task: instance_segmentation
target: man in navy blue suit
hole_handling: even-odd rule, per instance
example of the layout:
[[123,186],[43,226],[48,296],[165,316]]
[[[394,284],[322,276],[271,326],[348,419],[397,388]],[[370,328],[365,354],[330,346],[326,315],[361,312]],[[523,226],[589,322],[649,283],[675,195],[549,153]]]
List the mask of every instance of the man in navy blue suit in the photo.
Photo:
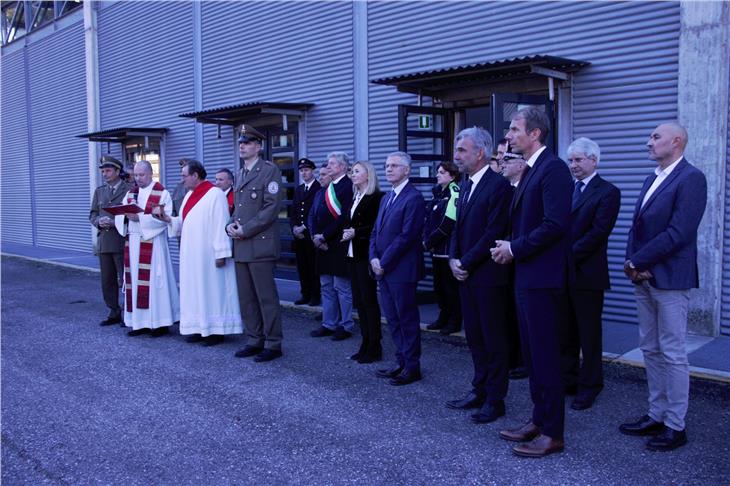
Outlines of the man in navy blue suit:
[[570,169],[575,179],[572,202],[571,241],[572,268],[575,276],[570,280],[568,293],[570,312],[562,326],[562,344],[563,369],[566,388],[576,390],[576,396],[570,406],[575,410],[582,410],[590,408],[603,387],[602,350],[602,314],[605,290],[610,288],[607,256],[608,238],[615,224],[620,207],[621,194],[618,188],[601,177],[596,171],[600,158],[600,148],[594,141],[583,137],[574,141],[568,148],[567,152]]
[[645,181],[636,203],[632,226],[629,233],[624,271],[635,285],[639,323],[640,345],[644,357],[649,391],[649,412],[636,421],[622,424],[619,430],[626,435],[653,436],[646,444],[647,449],[655,451],[669,451],[686,444],[685,417],[688,408],[689,378],[686,345],[686,332],[689,301],[689,289],[699,287],[697,261],[697,230],[706,206],[707,184],[704,174],[688,162],[683,155],[688,139],[687,131],[676,123],[660,124],[651,134],[648,143],[649,157],[657,162],[658,167]]
[[404,152],[394,152],[387,157],[385,165],[385,177],[392,185],[392,190],[382,198],[377,218],[370,240],[370,263],[375,278],[379,280],[380,304],[389,326],[396,349],[397,365],[390,369],[378,370],[376,374],[381,377],[390,379],[389,384],[396,386],[406,385],[421,379],[420,362],[421,347],[420,330],[420,317],[416,299],[417,282],[424,276],[424,264],[420,241],[425,218],[425,202],[421,194],[408,179],[411,162],[410,156]]
[[561,374],[560,346],[557,325],[564,317],[568,266],[571,196],[573,185],[567,165],[544,146],[549,130],[549,119],[543,111],[530,106],[513,115],[506,137],[514,152],[521,153],[530,168],[519,183],[511,204],[511,238],[508,242],[499,240],[492,250],[492,257],[497,263],[508,264],[514,260],[515,266],[514,285],[524,360],[528,368],[531,396],[534,406],[531,420],[519,428],[501,431],[500,435],[503,439],[522,443],[512,449],[519,456],[540,457],[564,450],[564,386]]
[[498,239],[504,238],[508,231],[509,209],[513,191],[508,181],[489,167],[488,159],[492,151],[492,138],[486,130],[476,127],[461,130],[457,136],[454,159],[460,170],[469,177],[462,183],[457,210],[456,225],[451,237],[450,254],[450,267],[458,282],[466,337],[472,356],[474,371],[471,392],[464,398],[447,402],[447,407],[455,409],[482,408],[471,418],[474,423],[491,423],[505,414],[504,399],[507,395],[509,359],[507,308],[511,298],[509,294],[509,267],[492,261],[489,250]]

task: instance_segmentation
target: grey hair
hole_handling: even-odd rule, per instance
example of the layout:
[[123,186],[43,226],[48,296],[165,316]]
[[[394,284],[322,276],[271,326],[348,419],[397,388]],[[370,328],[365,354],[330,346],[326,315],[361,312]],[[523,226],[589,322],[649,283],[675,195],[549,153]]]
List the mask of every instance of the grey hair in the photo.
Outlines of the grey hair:
[[150,162],[146,160],[141,160],[137,162],[136,162],[135,166],[137,165],[141,165],[147,169],[145,170],[151,174],[154,172],[152,166]]
[[597,164],[600,160],[600,148],[598,144],[589,138],[584,137],[580,137],[570,144],[567,150],[568,158],[572,154],[582,154],[588,157],[593,157]]
[[327,160],[334,158],[340,165],[344,165],[347,169],[349,166],[349,161],[350,159],[347,153],[342,151],[333,151],[327,155]]
[[409,168],[411,167],[411,157],[408,153],[400,151],[396,151],[389,154],[386,159],[388,158],[395,157],[399,158],[401,162]]
[[[375,167],[368,161],[358,161],[353,164],[353,168],[359,164],[366,172],[368,177],[367,187],[366,185],[365,194],[370,195],[379,190],[379,183]],[[353,188],[356,190],[358,188]]]
[[471,139],[474,143],[477,149],[483,150],[485,159],[492,155],[493,147],[493,140],[489,132],[481,127],[474,126],[469,128],[464,129],[459,132],[455,139],[455,145],[461,140],[465,138]]

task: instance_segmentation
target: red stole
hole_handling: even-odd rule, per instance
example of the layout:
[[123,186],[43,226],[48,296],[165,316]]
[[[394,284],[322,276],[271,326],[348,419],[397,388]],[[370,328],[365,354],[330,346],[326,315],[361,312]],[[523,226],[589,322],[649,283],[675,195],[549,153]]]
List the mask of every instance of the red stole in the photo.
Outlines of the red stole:
[[234,193],[233,188],[229,188],[229,190],[226,196],[227,198],[229,209],[229,214],[232,215],[234,210]]
[[[144,240],[142,239],[140,243],[139,256],[139,262],[137,282],[137,309],[149,309],[149,304],[151,265],[153,245],[153,240]],[[132,287],[129,242],[129,236],[128,232],[125,241],[124,261],[125,273],[125,286],[126,308],[128,312],[132,312],[133,308]],[[153,206],[159,205],[164,188],[159,182],[155,182],[146,203],[144,214],[151,214]],[[127,199],[127,204],[136,203],[138,199],[139,187],[135,187],[129,191],[129,195]]]
[[207,181],[203,181],[193,190],[186,202],[182,210],[182,216],[183,222],[187,215],[192,209],[202,198],[209,190],[215,187],[211,182]]

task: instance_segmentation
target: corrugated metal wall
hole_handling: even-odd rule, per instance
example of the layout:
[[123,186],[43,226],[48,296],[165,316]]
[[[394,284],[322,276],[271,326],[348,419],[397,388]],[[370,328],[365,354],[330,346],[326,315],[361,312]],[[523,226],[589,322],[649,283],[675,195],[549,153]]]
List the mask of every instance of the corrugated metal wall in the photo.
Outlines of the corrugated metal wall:
[[[353,114],[353,47],[352,4],[347,2],[204,2],[202,8],[203,108],[256,101],[293,102],[315,103],[307,118],[307,155],[313,159],[321,162],[329,151],[342,150],[352,153],[354,147]],[[231,166],[229,149],[232,145],[230,131],[224,128],[220,141],[211,135],[212,130],[205,130],[205,160],[212,166]]]
[[90,202],[88,176],[88,149],[86,141],[75,136],[86,131],[85,53],[83,23],[79,22],[72,26],[57,32],[27,47],[32,121],[32,148],[36,217],[36,246],[91,251],[91,233],[88,216]]
[[[599,170],[605,178],[619,186],[623,193],[620,220],[610,240],[609,256],[613,290],[606,295],[605,321],[636,322],[633,294],[621,270],[632,209],[643,180],[654,165],[646,156],[644,145],[652,128],[660,121],[676,118],[679,21],[679,3],[537,2],[522,3],[482,2],[370,2],[369,8],[370,79],[523,55],[543,54],[572,58],[593,63],[575,76],[573,95],[573,137],[585,136],[595,139],[605,153]],[[371,160],[382,160],[397,144],[397,103],[416,103],[416,97],[399,94],[392,87],[370,86],[370,114]]]
[[[192,4],[188,2],[119,2],[100,10],[98,20],[99,69],[101,125],[103,129],[127,127],[166,128],[162,184],[171,191],[180,180],[179,158],[195,156],[194,123],[177,115],[191,109],[194,103],[192,31]],[[171,239],[170,244],[173,260],[178,261],[177,241]]]
[[728,113],[727,140],[726,155],[725,190],[725,202],[723,250],[722,294],[721,305],[720,328],[720,332],[726,335],[730,335],[730,106],[729,104]]
[[1,106],[3,117],[1,128],[2,147],[1,208],[2,224],[1,228],[3,241],[33,245],[30,177],[28,131],[28,115],[27,110],[29,106],[26,91],[25,50],[20,50],[8,55],[2,56],[2,102]]

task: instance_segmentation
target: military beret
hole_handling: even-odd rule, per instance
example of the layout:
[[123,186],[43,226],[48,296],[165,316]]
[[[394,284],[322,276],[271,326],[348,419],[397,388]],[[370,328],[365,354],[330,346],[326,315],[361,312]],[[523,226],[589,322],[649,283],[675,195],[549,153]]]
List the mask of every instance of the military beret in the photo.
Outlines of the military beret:
[[240,135],[238,141],[239,143],[243,143],[253,141],[263,142],[265,136],[262,134],[253,127],[245,124],[240,127]]
[[316,166],[314,162],[307,158],[300,158],[298,162],[298,168],[300,169],[304,168],[315,169]]
[[101,157],[100,162],[99,168],[103,168],[108,167],[115,168],[121,171],[123,167],[122,163],[117,159],[110,155],[105,155]]

